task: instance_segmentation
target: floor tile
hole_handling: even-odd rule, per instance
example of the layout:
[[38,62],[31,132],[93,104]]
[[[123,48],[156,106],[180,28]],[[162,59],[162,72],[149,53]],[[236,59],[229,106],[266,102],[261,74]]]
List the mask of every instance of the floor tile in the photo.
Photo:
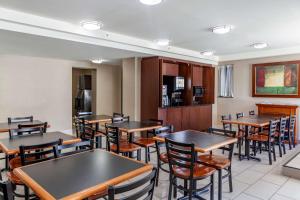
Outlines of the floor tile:
[[269,173],[263,177],[262,180],[275,184],[280,186],[284,184],[288,179],[289,178],[280,174],[270,173]]
[[272,197],[270,200],[294,200],[296,199],[292,199],[278,194],[276,194],[273,196]]
[[249,195],[255,196],[255,197],[267,200],[268,199],[280,188],[280,186],[264,181],[260,180],[254,184],[247,189],[243,192]]
[[286,197],[293,198],[299,200],[300,198],[300,191],[299,193],[300,187],[300,180],[290,179],[280,188],[280,189],[277,193],[277,194],[282,195]]
[[251,196],[247,195],[243,193],[236,198],[233,200],[261,200],[261,199]]
[[245,171],[237,176],[236,177],[237,180],[244,183],[248,184],[252,184],[259,180],[262,176],[263,178],[264,173],[259,172],[251,170],[249,170],[249,169]]

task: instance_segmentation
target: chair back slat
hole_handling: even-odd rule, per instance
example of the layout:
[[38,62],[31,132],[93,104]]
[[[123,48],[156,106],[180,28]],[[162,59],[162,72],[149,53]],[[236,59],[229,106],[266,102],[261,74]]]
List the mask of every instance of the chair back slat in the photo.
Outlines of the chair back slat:
[[[232,128],[232,124],[223,122],[223,129],[226,130],[230,130],[231,132]],[[222,115],[221,118],[223,120],[231,120],[232,118],[231,114],[227,115]]]
[[277,121],[273,120],[272,119],[269,123],[269,132],[268,137],[269,135],[269,139],[270,141],[271,137],[275,135],[277,128]]
[[[59,145],[56,149],[56,153],[58,157],[61,157],[75,154],[83,152],[92,150],[94,145],[94,141],[92,140],[87,140],[85,141],[84,141],[76,143],[64,145]],[[66,150],[68,151],[63,151]]]
[[43,135],[44,131],[44,128],[42,127],[34,127],[32,128],[13,129],[10,129],[9,131],[9,135],[10,139],[13,139],[18,137],[22,137],[30,135],[37,134]]
[[121,116],[117,116],[112,118],[112,123],[116,123],[129,122],[130,121],[130,117],[128,116],[123,117]]
[[29,122],[33,122],[33,116],[29,116],[27,117],[8,117],[8,124],[14,123]]
[[107,146],[107,150],[110,151],[110,147],[112,143],[113,144],[117,146],[117,148],[116,153],[120,153],[120,142],[119,144],[120,138],[119,131],[118,127],[115,127],[108,124],[105,124],[106,132]]
[[116,112],[114,112],[113,115],[113,117],[124,117],[124,114]]
[[279,137],[283,137],[287,126],[287,118],[286,117],[282,117],[280,118],[279,129],[279,133],[280,133]]
[[19,147],[21,160],[22,166],[23,166],[44,161],[49,160],[55,158],[57,158],[56,149],[58,145],[62,144],[62,140],[60,138],[59,140],[46,143],[42,144],[32,145],[22,145]]
[[174,167],[177,168],[175,167],[185,168],[190,170],[190,178],[194,178],[193,177],[194,166],[197,159],[194,157],[196,157],[195,148],[194,144],[181,143],[165,138],[167,153],[169,164],[169,166],[171,174],[174,174]]
[[289,118],[288,123],[289,121],[288,125],[289,131],[292,133],[294,133],[296,119],[296,115],[291,115]]
[[46,133],[48,125],[48,122],[44,122],[44,123],[29,124],[18,124],[18,128],[21,129],[25,128],[29,128],[42,127],[43,128],[43,132]]
[[83,140],[93,140],[94,142],[96,131],[92,126],[87,125],[83,125],[83,132],[81,132],[80,137]]
[[157,169],[155,168],[154,167],[150,174],[143,178],[134,182],[119,186],[109,186],[108,193],[108,200],[114,200],[116,199],[115,195],[119,195],[130,191],[130,195],[123,197],[123,196],[119,199],[122,200],[133,200],[140,199],[142,196],[144,200],[152,200],[154,191],[155,182],[157,173]]

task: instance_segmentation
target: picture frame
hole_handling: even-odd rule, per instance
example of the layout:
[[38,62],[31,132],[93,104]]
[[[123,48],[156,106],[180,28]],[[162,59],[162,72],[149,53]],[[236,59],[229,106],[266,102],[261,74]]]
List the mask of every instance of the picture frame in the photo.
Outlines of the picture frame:
[[272,63],[268,63],[252,64],[252,97],[263,97],[286,98],[300,98],[300,83],[299,72],[300,60],[295,61],[277,62]]

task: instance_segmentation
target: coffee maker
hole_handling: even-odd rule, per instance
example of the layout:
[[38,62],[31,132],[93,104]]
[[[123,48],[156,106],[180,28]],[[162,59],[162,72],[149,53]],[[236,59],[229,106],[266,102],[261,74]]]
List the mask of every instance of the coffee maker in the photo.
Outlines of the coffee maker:
[[168,107],[170,104],[169,98],[167,92],[167,85],[163,85],[162,94],[162,107]]

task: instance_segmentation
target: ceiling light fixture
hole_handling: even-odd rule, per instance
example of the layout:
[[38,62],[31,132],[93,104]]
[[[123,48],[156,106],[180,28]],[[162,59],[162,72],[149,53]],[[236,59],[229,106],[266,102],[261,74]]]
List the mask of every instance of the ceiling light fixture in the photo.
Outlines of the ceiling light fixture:
[[160,39],[155,41],[157,45],[162,46],[168,46],[170,44],[170,40],[166,39]]
[[95,21],[83,21],[80,23],[83,28],[87,30],[98,30],[103,27],[103,24],[101,22]]
[[221,25],[223,26],[218,26],[214,27],[211,29],[213,33],[218,34],[225,34],[231,31],[234,27],[231,25]]
[[210,56],[214,55],[214,52],[212,51],[204,51],[200,53],[205,56]]
[[267,43],[263,42],[258,42],[260,43],[255,43],[251,45],[253,47],[257,49],[262,49],[267,47],[269,45]]
[[161,0],[138,0],[143,4],[153,6],[151,5],[155,5],[159,4],[163,1]]
[[100,59],[92,59],[91,62],[96,64],[100,64],[104,62],[106,60]]

